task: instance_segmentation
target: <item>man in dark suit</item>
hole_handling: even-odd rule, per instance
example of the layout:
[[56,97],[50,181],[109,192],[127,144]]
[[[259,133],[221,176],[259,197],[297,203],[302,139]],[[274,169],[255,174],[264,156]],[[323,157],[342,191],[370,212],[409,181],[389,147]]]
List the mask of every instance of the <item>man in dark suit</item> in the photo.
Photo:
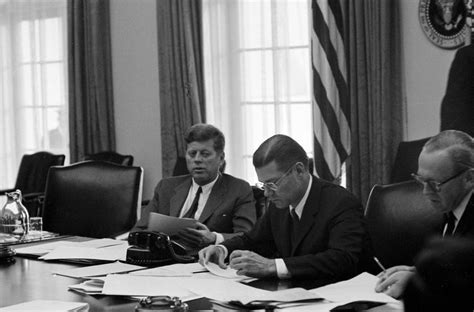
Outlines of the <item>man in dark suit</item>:
[[212,125],[202,124],[195,124],[186,132],[185,139],[187,144],[186,161],[190,174],[162,179],[155,188],[154,197],[142,212],[142,217],[137,223],[132,231],[149,229],[149,221],[150,213],[154,212],[176,217],[185,217],[198,219],[197,228],[189,228],[179,234],[180,238],[192,246],[201,247],[221,242],[226,239],[250,230],[256,221],[256,209],[252,189],[248,183],[227,174],[220,173],[220,169],[224,162],[224,150],[225,140],[221,131]]
[[412,278],[408,282],[407,286],[404,293],[404,302],[405,312],[418,311],[454,311],[458,312],[467,311],[472,312],[474,308],[474,240],[458,237],[456,238],[438,238],[431,241],[422,251],[418,256],[415,263],[417,269]]
[[[418,174],[413,176],[423,187],[423,194],[434,207],[445,214],[445,222],[439,231],[443,236],[464,237],[474,238],[474,142],[472,137],[462,131],[452,130],[446,130],[428,140],[420,152]],[[409,266],[395,266],[380,274],[378,283],[374,289],[378,292],[383,292],[396,298],[401,296],[409,279],[416,271],[415,267]]]
[[449,73],[446,92],[441,104],[441,131],[451,129],[460,130],[474,137],[474,47],[472,44],[458,50],[452,63]]
[[296,141],[285,135],[275,135],[263,142],[253,155],[253,164],[266,197],[271,201],[269,208],[259,220],[253,230],[243,235],[225,241],[220,245],[207,247],[199,252],[201,264],[211,261],[219,264],[222,268],[226,267],[223,260],[229,255],[230,267],[238,270],[238,274],[257,277],[301,278],[316,279],[321,285],[349,278],[356,274],[358,262],[362,251],[363,239],[365,232],[363,225],[361,204],[353,195],[343,188],[315,177],[308,170],[308,158],[304,150]]

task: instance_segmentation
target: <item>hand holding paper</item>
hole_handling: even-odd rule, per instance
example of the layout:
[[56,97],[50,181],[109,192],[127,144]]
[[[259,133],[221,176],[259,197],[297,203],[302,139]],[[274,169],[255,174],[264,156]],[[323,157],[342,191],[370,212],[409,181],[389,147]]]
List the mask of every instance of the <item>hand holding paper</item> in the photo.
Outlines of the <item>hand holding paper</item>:
[[254,277],[271,277],[276,276],[276,264],[274,259],[270,259],[263,257],[258,254],[251,251],[241,250],[236,250],[231,253],[230,258],[230,268],[237,270],[237,274],[249,276]]

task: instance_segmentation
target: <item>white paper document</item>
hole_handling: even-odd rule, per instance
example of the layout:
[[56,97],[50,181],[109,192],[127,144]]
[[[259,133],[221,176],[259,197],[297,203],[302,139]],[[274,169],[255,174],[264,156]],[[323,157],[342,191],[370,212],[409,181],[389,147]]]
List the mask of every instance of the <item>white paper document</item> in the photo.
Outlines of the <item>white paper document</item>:
[[101,276],[105,276],[108,274],[129,272],[138,270],[145,269],[145,267],[119,262],[118,262],[82,267],[68,269],[52,272],[55,274],[75,278],[87,278]]
[[106,276],[102,294],[111,295],[138,296],[157,296],[164,295],[173,297],[176,296],[185,301],[193,300],[202,297],[190,291],[187,286],[188,278],[170,277],[140,276],[128,274],[113,274]]
[[270,291],[259,289],[230,280],[200,279],[191,279],[186,282],[186,286],[190,291],[208,298],[224,302],[239,302],[245,305],[250,303],[293,302],[311,300],[318,300],[322,299],[320,296],[313,292],[311,292],[302,288],[295,288],[278,291]]
[[183,230],[187,228],[196,228],[196,224],[197,220],[188,218],[183,218],[173,217],[157,213],[151,212],[148,225],[148,230],[162,232],[168,235],[174,235]]
[[95,295],[102,294],[102,290],[104,285],[104,278],[95,278],[93,279],[87,280],[79,284],[73,285],[68,286],[69,289],[82,293],[86,294]]
[[364,272],[351,279],[313,289],[311,291],[330,301],[335,302],[371,301],[375,302],[388,303],[398,302],[397,300],[383,293],[376,293],[374,289],[378,279],[375,275]]
[[74,246],[78,246],[76,242],[61,241],[57,241],[55,242],[46,243],[40,244],[36,244],[31,246],[25,247],[19,247],[22,245],[15,246],[15,250],[18,255],[24,255],[41,256],[46,254],[59,247],[70,246],[70,247]]
[[108,261],[125,260],[126,256],[127,244],[122,244],[106,247],[100,248],[68,246],[64,246],[58,247],[53,250],[47,254],[40,257],[39,259],[48,260],[71,260],[82,259],[104,261]]
[[154,268],[148,269],[133,272],[129,273],[133,275],[154,276],[185,277],[191,277],[195,273],[206,272],[206,269],[198,263],[185,263],[187,264],[180,263],[176,263],[178,264],[173,264]]
[[126,244],[127,245],[129,243],[122,241],[110,239],[92,239],[94,240],[84,241],[85,242],[58,241],[46,243],[36,244],[26,247],[21,247],[21,245],[17,245],[15,249],[18,255],[24,255],[41,256],[46,254],[50,252],[59,247],[79,247],[100,248]]
[[34,300],[2,308],[0,308],[1,312],[13,311],[32,312],[48,311],[49,312],[85,312],[89,310],[89,303],[73,302],[62,301],[50,300]]

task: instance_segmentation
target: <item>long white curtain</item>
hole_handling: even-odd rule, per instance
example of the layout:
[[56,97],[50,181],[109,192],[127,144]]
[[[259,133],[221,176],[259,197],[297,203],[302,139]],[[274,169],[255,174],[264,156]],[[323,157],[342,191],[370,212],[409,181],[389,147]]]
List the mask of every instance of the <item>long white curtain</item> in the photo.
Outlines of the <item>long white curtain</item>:
[[251,160],[252,154],[261,143],[273,134],[280,133],[290,135],[302,145],[310,156],[312,156],[312,136],[309,40],[308,0],[203,0],[203,29],[205,80],[207,111],[207,122],[214,124],[224,132],[227,141],[226,148],[227,172],[256,183],[256,176]]
[[40,150],[47,150],[54,153],[68,154],[67,104],[66,53],[66,0],[0,0],[0,188],[13,187],[18,169],[19,162],[23,154],[33,153]]

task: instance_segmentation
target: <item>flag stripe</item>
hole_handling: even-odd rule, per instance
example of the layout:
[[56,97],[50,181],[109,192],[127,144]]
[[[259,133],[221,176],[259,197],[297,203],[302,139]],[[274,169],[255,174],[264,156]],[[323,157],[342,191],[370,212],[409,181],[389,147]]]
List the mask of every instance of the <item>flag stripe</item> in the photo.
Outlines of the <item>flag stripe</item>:
[[[314,167],[318,176],[330,181],[336,180],[334,176],[329,168],[328,164],[324,160],[324,158],[320,157],[315,157],[314,160]],[[323,155],[323,151],[321,146],[318,140],[315,136],[314,141],[314,154],[317,155]]]
[[[324,54],[324,51],[319,50],[319,41],[317,37],[313,34],[312,38],[313,62],[313,72],[318,72],[323,86],[321,87],[325,88],[327,96],[327,102],[331,105],[336,117],[339,124],[339,128],[341,129],[340,140],[346,151],[350,151],[350,134],[348,122],[344,115],[341,112],[339,94],[337,90],[337,86],[328,63],[325,56],[320,56],[316,53]],[[323,76],[326,80],[322,81]]]
[[312,0],[312,20],[313,26],[311,38],[312,60],[313,113],[314,129],[314,161],[316,172],[321,178],[333,181],[340,177],[342,164],[348,157],[350,153],[350,112],[348,92],[347,72],[343,31],[342,9],[339,0]]
[[[321,48],[325,51],[328,62],[333,73],[334,78],[336,82],[339,94],[340,102],[344,104],[348,102],[348,98],[347,96],[348,92],[347,85],[341,70],[338,65],[338,54],[330,40],[329,31],[328,27],[324,20],[324,18],[319,6],[315,5],[313,7],[313,30],[318,37],[320,44]],[[341,105],[341,108],[348,121],[350,120],[346,117],[349,116],[348,105]]]
[[333,1],[335,0],[324,0],[322,1],[327,1],[329,2],[329,6],[334,16],[335,23],[339,33],[342,39],[342,42],[345,42],[343,34],[344,34],[343,23],[342,17],[343,19],[342,11],[339,0]]
[[348,155],[344,147],[341,142],[341,135],[340,131],[339,126],[335,112],[333,108],[328,100],[326,90],[323,85],[318,72],[313,70],[313,81],[314,95],[316,102],[319,107],[323,119],[326,124],[329,133],[337,152],[342,160],[346,159]]

